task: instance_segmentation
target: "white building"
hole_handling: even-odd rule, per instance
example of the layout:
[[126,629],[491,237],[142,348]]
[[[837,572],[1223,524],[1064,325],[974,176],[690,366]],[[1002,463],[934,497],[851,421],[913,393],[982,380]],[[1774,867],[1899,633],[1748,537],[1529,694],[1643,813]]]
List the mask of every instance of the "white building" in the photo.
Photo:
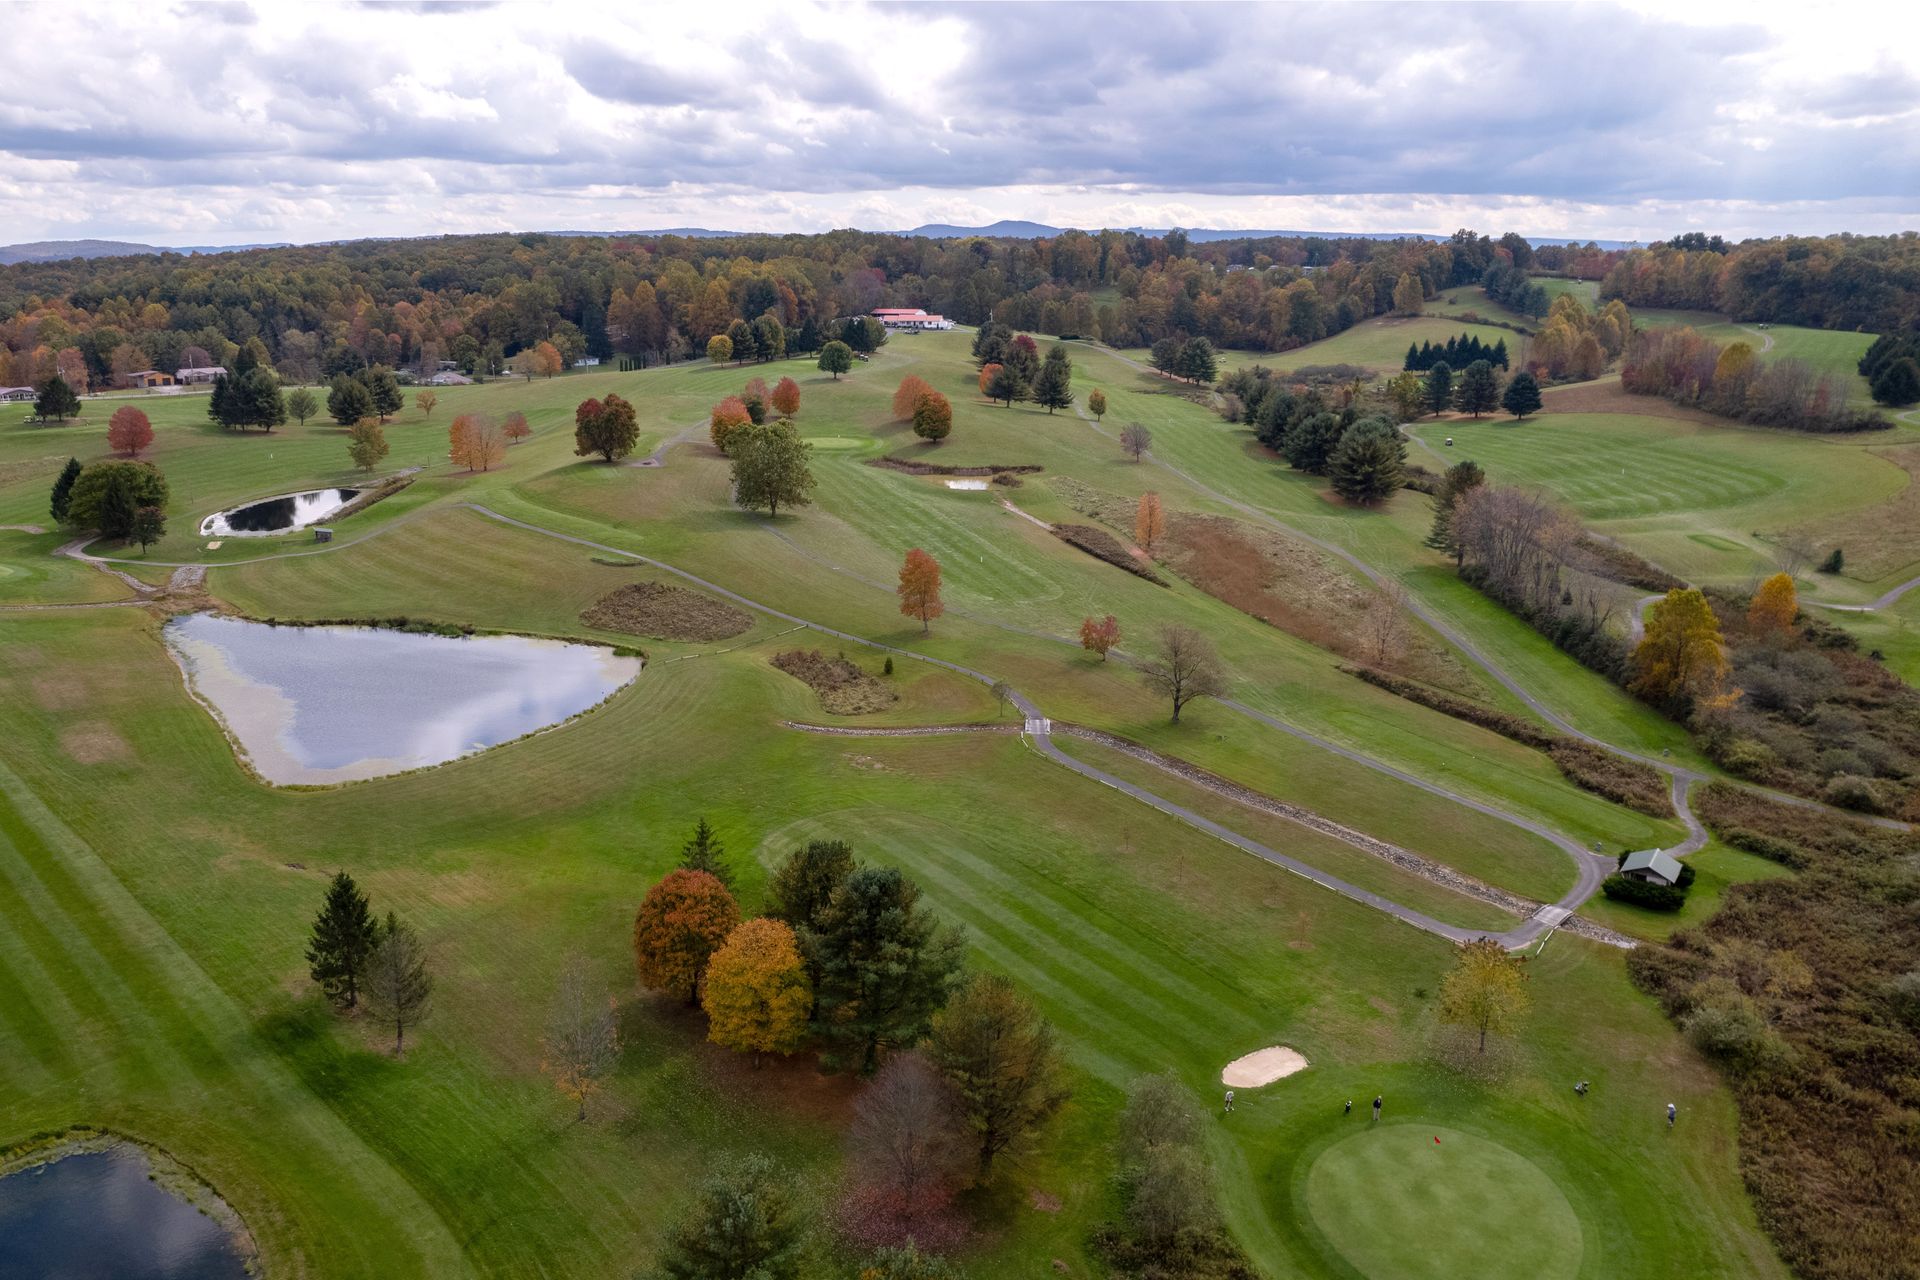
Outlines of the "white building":
[[880,308],[871,313],[890,331],[916,332],[931,330],[951,330],[955,323],[946,317],[915,308]]

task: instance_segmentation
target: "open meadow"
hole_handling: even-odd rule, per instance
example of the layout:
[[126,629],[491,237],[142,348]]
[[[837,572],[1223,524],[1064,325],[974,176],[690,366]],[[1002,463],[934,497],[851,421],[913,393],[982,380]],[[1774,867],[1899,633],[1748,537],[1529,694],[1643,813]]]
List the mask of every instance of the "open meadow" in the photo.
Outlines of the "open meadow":
[[[209,424],[199,396],[145,397],[172,497],[167,535],[144,553],[101,542],[102,566],[57,554],[46,491],[67,457],[104,458],[106,399],[45,428],[0,406],[0,526],[0,567],[0,1123],[0,1144],[93,1124],[162,1146],[220,1191],[248,1224],[268,1276],[612,1276],[648,1268],[697,1181],[728,1155],[765,1149],[800,1173],[810,1207],[827,1216],[844,1168],[843,1138],[864,1084],[799,1054],[760,1066],[706,1041],[698,1015],[634,982],[633,911],[702,816],[719,832],[749,915],[765,904],[771,868],[806,840],[835,837],[919,882],[938,916],[963,927],[970,964],[1011,978],[1058,1029],[1074,1094],[1041,1143],[963,1202],[977,1229],[955,1258],[969,1276],[1105,1275],[1091,1237],[1119,1208],[1112,1140],[1125,1088],[1166,1070],[1207,1110],[1204,1144],[1228,1230],[1263,1275],[1320,1277],[1785,1277],[1742,1186],[1733,1096],[1652,1000],[1628,983],[1623,949],[1565,930],[1529,934],[1531,1017],[1490,1073],[1454,1069],[1437,996],[1456,949],[1446,936],[1325,886],[1330,877],[1461,933],[1518,930],[1527,917],[1449,884],[1451,874],[1535,908],[1576,892],[1590,855],[1679,844],[1687,830],[1576,788],[1542,752],[1360,682],[1312,615],[1357,617],[1388,583],[1407,591],[1423,676],[1460,697],[1712,775],[1682,729],[1574,662],[1461,581],[1424,542],[1429,503],[1408,490],[1374,511],[1349,507],[1123,353],[1072,343],[1074,409],[985,403],[963,331],[898,337],[838,381],[800,361],[572,374],[446,389],[429,417],[409,398],[372,480],[407,475],[407,488],[312,535],[204,538],[201,519],[252,498],[362,483],[331,420],[242,435]],[[195,606],[278,620],[387,619],[640,647],[645,670],[601,706],[560,727],[431,768],[315,790],[266,786],[184,684],[161,636],[166,613]],[[1690,577],[1740,582],[1794,524],[1863,531],[1911,486],[1901,441],[1828,441],[1624,413],[1555,413],[1415,425],[1436,457],[1475,457],[1497,481],[1549,487],[1597,528]],[[366,1021],[329,1013],[301,955],[328,877],[339,868],[422,931],[437,975],[434,1010],[397,1061]],[[708,441],[707,410],[753,375],[798,380],[814,502],[770,518],[731,506],[728,460]],[[584,1124],[542,1071],[542,1027],[564,957],[576,953],[615,999],[624,1053]],[[750,625],[719,642],[638,637],[581,618],[615,588],[685,578],[734,597]],[[1219,648],[1227,696],[1193,703],[1175,724],[1134,667],[1163,623],[1196,626]],[[1192,530],[1153,582],[1073,547],[1045,525],[1096,525],[1131,545],[1127,512],[1150,489]],[[1452,336],[1461,322],[1436,316],[1369,323],[1264,363],[1398,366],[1408,342]],[[881,711],[843,716],[769,660],[794,647],[842,653],[895,695]],[[574,455],[574,405],[616,391],[635,405],[639,442],[623,465]],[[486,473],[447,461],[452,416],[518,411],[533,430]],[[1207,546],[1264,547],[1298,612],[1256,617]],[[892,389],[911,372],[952,399],[953,436],[931,446],[890,416]],[[925,636],[894,597],[902,554],[917,546],[940,561],[946,610]],[[1246,1052],[1284,1043],[1311,1066],[1221,1108],[1221,1067]],[[1714,842],[1681,925],[1708,914],[1727,886],[1782,870]],[[1139,749],[1023,734],[985,681],[1003,681],[1053,723],[1104,731]],[[886,455],[952,466],[1039,468],[983,491],[871,464]],[[1629,937],[1664,938],[1676,921],[1597,899],[1582,916]],[[1898,613],[1862,615],[1910,665],[1916,591]],[[808,1278],[851,1275],[854,1255],[821,1232],[803,1264]],[[1081,619],[1113,613],[1124,634],[1107,662],[1079,647]],[[1899,572],[1890,548],[1833,595],[1862,600]],[[793,727],[969,729],[937,736],[834,736]],[[1131,462],[1113,437],[1129,421],[1153,431],[1151,455]],[[1315,817],[1315,827],[1233,799],[1235,787]],[[172,575],[204,565],[205,586],[137,595]],[[1439,878],[1380,857],[1380,842],[1415,853]],[[1266,861],[1184,814],[1299,863]],[[1110,406],[1099,424],[1080,411],[1098,387]]]

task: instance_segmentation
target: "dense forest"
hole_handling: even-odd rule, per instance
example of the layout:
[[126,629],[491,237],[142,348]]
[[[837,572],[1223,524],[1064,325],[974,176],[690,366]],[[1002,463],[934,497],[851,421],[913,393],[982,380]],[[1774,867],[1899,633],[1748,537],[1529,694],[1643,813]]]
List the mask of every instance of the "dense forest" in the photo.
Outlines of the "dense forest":
[[835,320],[886,305],[920,306],[972,325],[992,319],[1022,330],[1093,337],[1124,347],[1204,336],[1217,347],[1282,352],[1333,335],[1370,316],[1412,311],[1442,288],[1481,284],[1530,315],[1546,310],[1528,272],[1602,279],[1603,296],[1652,305],[1725,308],[1741,318],[1892,330],[1920,315],[1920,236],[1753,241],[1732,248],[1700,235],[1626,253],[1578,245],[1534,247],[1514,232],[1497,239],[1462,229],[1448,240],[1281,237],[1190,243],[1185,233],[1065,232],[1049,239],[934,239],[845,231],[814,235],[752,235],[724,238],[491,235],[353,242],[194,256],[170,254],[25,263],[0,268],[0,385],[38,385],[57,372],[76,387],[105,388],[142,369],[225,362],[250,339],[260,338],[282,377],[303,382],[376,363],[402,369],[450,360],[466,372],[499,373],[513,355],[547,341],[565,358],[626,356],[645,362],[689,358],[737,322],[777,321],[795,352],[818,346]]
[[[777,320],[795,351],[810,350],[833,320],[890,304],[922,307],[973,325],[992,318],[1022,330],[1097,337],[1116,345],[1149,346],[1166,338],[1204,337],[1221,347],[1283,352],[1395,309],[1396,295],[1418,301],[1448,286],[1479,283],[1492,268],[1528,267],[1554,255],[1511,233],[1497,240],[1463,230],[1447,241],[1276,237],[1191,244],[1185,235],[1070,231],[1049,239],[934,239],[840,231],[819,235],[752,235],[722,239],[491,235],[341,243],[190,257],[172,254],[17,264],[0,271],[0,385],[37,385],[57,371],[75,386],[107,387],[144,368],[168,371],[195,360],[225,363],[239,345],[258,337],[282,376],[303,382],[373,363],[402,369],[450,359],[466,372],[495,373],[517,352],[548,341],[565,357],[626,355],[648,361],[689,358],[737,321]],[[1571,245],[1555,259],[1565,266],[1586,252]]]
[[1618,298],[1631,305],[1725,312],[1740,321],[1761,321],[1881,333],[1920,324],[1920,233],[1908,232],[1892,236],[1839,235],[1822,238],[1784,238],[1749,241],[1733,246],[1697,234],[1622,255],[1601,280],[1601,298]]

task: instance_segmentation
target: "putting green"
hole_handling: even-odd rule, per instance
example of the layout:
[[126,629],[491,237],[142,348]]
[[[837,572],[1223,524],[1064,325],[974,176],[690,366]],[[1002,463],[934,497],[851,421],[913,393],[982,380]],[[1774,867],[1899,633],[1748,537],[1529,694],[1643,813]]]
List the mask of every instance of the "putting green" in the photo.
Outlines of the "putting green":
[[1569,1280],[1579,1274],[1583,1245],[1580,1222],[1559,1187],[1532,1161],[1499,1144],[1450,1129],[1404,1124],[1372,1126],[1327,1148],[1313,1163],[1304,1186],[1307,1209],[1331,1248],[1367,1280],[1448,1280],[1469,1275],[1477,1280]]
[[851,450],[867,446],[872,442],[865,438],[845,436],[819,436],[817,437],[805,437],[805,442],[822,451]]

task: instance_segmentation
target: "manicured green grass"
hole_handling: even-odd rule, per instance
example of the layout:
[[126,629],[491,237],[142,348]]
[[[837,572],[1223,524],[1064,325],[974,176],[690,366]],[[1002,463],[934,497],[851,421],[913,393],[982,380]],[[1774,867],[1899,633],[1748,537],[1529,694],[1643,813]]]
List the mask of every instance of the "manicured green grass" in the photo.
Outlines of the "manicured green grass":
[[[841,647],[872,671],[878,654],[762,617],[746,636],[712,645],[647,644],[649,667],[632,687],[569,727],[420,773],[309,793],[261,788],[181,683],[146,610],[0,614],[0,873],[12,891],[1,913],[0,1141],[76,1122],[115,1125],[171,1150],[207,1177],[255,1226],[270,1274],[618,1276],[643,1268],[700,1174],[731,1152],[768,1148],[799,1173],[816,1207],[831,1193],[854,1086],[798,1062],[754,1070],[701,1040],[700,1019],[635,992],[626,945],[633,906],[703,813],[720,829],[750,910],[772,865],[798,840],[834,834],[918,879],[937,912],[966,927],[973,963],[1012,975],[1062,1032],[1077,1095],[1042,1149],[973,1203],[986,1228],[966,1263],[975,1275],[1095,1274],[1085,1241],[1111,1207],[1109,1140],[1122,1086],[1142,1071],[1170,1070],[1214,1106],[1225,1061],[1273,1042],[1300,1047],[1314,1067],[1242,1102],[1208,1139],[1226,1219],[1265,1275],[1348,1276],[1300,1191],[1346,1097],[1388,1090],[1391,1108],[1516,1151],[1557,1187],[1591,1242],[1605,1223],[1648,1223],[1580,1276],[1781,1276],[1739,1187],[1731,1104],[1716,1078],[1625,978],[1618,953],[1559,934],[1529,967],[1538,1010],[1499,1085],[1473,1084],[1431,1062],[1435,992],[1451,948],[1043,761],[1012,736],[832,739],[780,725],[835,719],[766,660],[786,646]],[[332,551],[290,538],[211,554],[179,528],[218,505],[345,479],[337,430],[316,425],[244,440],[199,425],[185,400],[166,404],[155,454],[176,485],[176,529],[153,559],[213,559],[212,594],[262,617],[390,615],[589,637],[577,613],[606,589],[656,573],[595,563],[596,552],[460,511],[466,501],[577,536],[654,555],[820,623],[990,672],[1037,698],[1049,715],[1103,725],[1436,859],[1544,897],[1566,883],[1570,865],[1539,838],[1216,705],[1196,704],[1177,726],[1128,668],[1082,655],[1071,638],[1085,613],[1115,611],[1137,656],[1160,621],[1192,621],[1216,640],[1241,698],[1278,718],[1435,782],[1607,844],[1670,843],[1677,831],[1574,789],[1537,753],[1340,676],[1331,655],[1180,584],[1159,588],[1078,552],[979,494],[864,465],[880,449],[956,463],[1031,462],[1116,494],[1158,488],[1176,508],[1232,511],[1160,466],[1131,464],[1077,416],[982,404],[961,333],[896,344],[837,384],[799,364],[600,374],[449,390],[429,424],[402,418],[389,464],[426,467],[407,493],[342,522]],[[1081,346],[1078,385],[1109,390],[1109,429],[1136,417],[1154,428],[1156,452],[1206,486],[1357,551],[1406,583],[1583,724],[1644,749],[1679,736],[1462,586],[1421,546],[1425,505],[1405,494],[1383,513],[1351,512],[1250,449],[1244,433]],[[654,469],[577,461],[568,428],[577,399],[618,389],[640,408],[643,451],[704,421],[707,406],[752,375],[800,379],[804,434],[857,447],[818,450],[816,505],[770,523],[727,506],[727,466],[697,434]],[[435,1014],[394,1064],[371,1028],[327,1014],[307,980],[300,949],[326,875],[343,866],[427,934],[438,979]],[[617,999],[627,1052],[583,1127],[539,1073],[539,1035],[562,958],[579,951]],[[104,432],[98,423],[1,435],[0,522],[37,520],[57,464]],[[898,658],[889,725],[990,719],[998,709],[978,683]],[[453,412],[518,409],[536,426],[497,473],[452,473],[440,455]],[[949,611],[927,638],[895,608],[892,574],[907,546],[934,548],[947,569]],[[886,416],[893,385],[912,370],[954,398],[955,437],[928,447]],[[1329,842],[1288,834],[1305,855],[1471,922],[1482,911]],[[95,570],[43,564],[51,534],[0,543],[47,598],[119,589]],[[1042,476],[1004,495],[1047,519],[1069,516]],[[807,1280],[843,1275],[850,1261],[822,1245]],[[1648,1121],[1671,1098],[1688,1120],[1671,1136]],[[1599,1087],[1575,1108],[1566,1087],[1579,1077]]]
[[1579,1276],[1586,1247],[1578,1218],[1555,1181],[1530,1160],[1496,1142],[1445,1126],[1368,1121],[1368,1126],[1321,1151],[1309,1169],[1305,1189],[1306,1206],[1327,1245],[1367,1280],[1437,1280],[1466,1274],[1493,1280],[1571,1280]]
[[1891,499],[1910,483],[1904,471],[1880,455],[1869,441],[1700,423],[1658,415],[1656,402],[1648,415],[1548,413],[1521,421],[1495,418],[1412,425],[1411,434],[1451,458],[1476,460],[1496,483],[1544,487],[1592,526],[1692,582],[1739,583],[1774,566],[1782,538],[1812,522],[1836,522]]

